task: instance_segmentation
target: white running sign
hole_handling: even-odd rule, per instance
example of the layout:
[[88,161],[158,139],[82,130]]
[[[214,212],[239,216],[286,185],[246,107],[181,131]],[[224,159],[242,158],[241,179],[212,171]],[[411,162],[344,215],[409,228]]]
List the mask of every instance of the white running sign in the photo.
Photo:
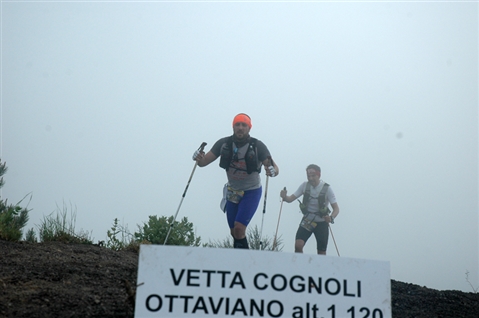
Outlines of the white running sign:
[[153,245],[140,245],[135,311],[135,317],[281,317],[304,318],[382,318],[391,317],[391,287],[389,262],[306,254],[251,250]]

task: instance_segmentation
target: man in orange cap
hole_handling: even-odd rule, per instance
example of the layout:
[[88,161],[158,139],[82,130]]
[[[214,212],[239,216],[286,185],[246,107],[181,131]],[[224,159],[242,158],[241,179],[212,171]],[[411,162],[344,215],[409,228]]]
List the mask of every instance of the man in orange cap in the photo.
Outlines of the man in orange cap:
[[268,149],[264,143],[250,136],[250,131],[252,127],[251,117],[241,112],[233,118],[233,135],[228,137],[221,138],[216,142],[208,153],[198,150],[193,154],[193,160],[197,160],[198,166],[203,167],[208,165],[221,156],[219,165],[226,170],[228,182],[225,186],[225,203],[222,209],[226,214],[231,234],[234,240],[234,248],[238,248],[249,249],[246,237],[246,229],[257,209],[262,193],[262,188],[260,176],[261,166],[264,166],[267,176],[274,177],[278,175],[279,171],[278,167],[272,159]]

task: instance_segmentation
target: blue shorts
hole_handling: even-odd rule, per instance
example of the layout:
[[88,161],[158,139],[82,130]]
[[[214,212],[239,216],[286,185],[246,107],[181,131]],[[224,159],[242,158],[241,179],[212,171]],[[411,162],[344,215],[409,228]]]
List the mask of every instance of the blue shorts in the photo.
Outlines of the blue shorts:
[[243,197],[239,203],[234,203],[230,201],[226,201],[226,212],[228,224],[231,230],[233,228],[236,221],[246,226],[249,224],[256,211],[260,201],[262,193],[262,187],[258,187],[260,188],[245,191]]

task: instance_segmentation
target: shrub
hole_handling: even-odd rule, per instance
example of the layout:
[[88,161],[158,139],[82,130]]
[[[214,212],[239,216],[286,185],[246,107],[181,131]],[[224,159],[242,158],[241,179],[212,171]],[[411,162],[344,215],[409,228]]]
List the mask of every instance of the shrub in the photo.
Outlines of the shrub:
[[66,243],[71,243],[94,244],[88,232],[81,231],[77,233],[75,231],[76,209],[72,210],[69,223],[67,220],[67,209],[63,203],[63,209],[60,209],[57,205],[57,212],[56,216],[53,216],[53,211],[49,216],[45,216],[39,228],[40,241],[45,242],[54,241],[58,241]]
[[134,246],[138,244],[134,240],[133,236],[125,226],[118,224],[118,219],[115,217],[113,225],[110,230],[107,231],[108,242],[107,240],[106,247],[116,251],[125,249],[130,248],[134,250]]
[[[26,225],[28,221],[29,217],[28,215],[29,211],[27,208],[23,208],[19,205],[26,197],[26,196],[16,204],[8,204],[6,200],[0,200],[0,239],[4,240],[13,241],[18,241],[22,238],[23,234],[22,230]],[[0,188],[4,186],[3,176],[7,170],[6,163],[0,163]]]
[[35,232],[33,228],[32,228],[28,230],[25,236],[25,241],[32,243],[37,243],[37,238]]
[[0,239],[11,241],[18,241],[22,238],[23,234],[22,230],[26,225],[28,221],[28,210],[17,205],[8,205],[6,201],[0,201]]
[[201,237],[196,237],[193,227],[193,224],[185,217],[179,222],[173,220],[173,216],[168,218],[164,216],[159,218],[156,216],[149,216],[149,222],[143,224],[143,227],[138,226],[139,231],[134,233],[135,239],[138,242],[149,242],[153,244],[164,244],[169,230],[170,234],[166,245],[195,246],[200,246]]

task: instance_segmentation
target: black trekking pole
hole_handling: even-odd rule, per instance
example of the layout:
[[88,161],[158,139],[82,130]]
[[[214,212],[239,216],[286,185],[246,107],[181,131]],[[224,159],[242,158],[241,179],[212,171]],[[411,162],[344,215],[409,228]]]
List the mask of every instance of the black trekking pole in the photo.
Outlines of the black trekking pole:
[[[176,212],[174,216],[173,222],[171,223],[169,228],[163,245],[166,245],[168,239],[173,226],[174,226],[175,221],[187,191],[198,163],[195,160],[195,164],[192,171],[184,191],[180,202]],[[208,144],[205,142],[204,141],[198,149],[200,152],[204,150],[204,147]]]
[[[266,178],[265,192],[264,199],[263,212],[261,225],[260,234],[260,250],[262,250],[263,249],[262,234],[263,229],[264,217],[266,210],[267,194],[269,177],[268,174]],[[271,165],[273,165],[273,161],[271,157],[271,156],[266,157],[269,159]]]
[[[280,219],[282,210],[283,202],[285,200],[281,199],[280,211],[279,212],[278,221],[276,230],[274,239],[273,241],[273,245],[272,250],[274,251],[276,246],[277,240],[277,235],[280,222]],[[286,191],[286,187],[284,187],[284,191]]]
[[328,226],[330,230],[331,235],[333,239],[333,241],[335,245],[336,251],[337,249],[338,256],[340,256],[338,248],[335,240],[334,237],[330,224],[328,224]]

